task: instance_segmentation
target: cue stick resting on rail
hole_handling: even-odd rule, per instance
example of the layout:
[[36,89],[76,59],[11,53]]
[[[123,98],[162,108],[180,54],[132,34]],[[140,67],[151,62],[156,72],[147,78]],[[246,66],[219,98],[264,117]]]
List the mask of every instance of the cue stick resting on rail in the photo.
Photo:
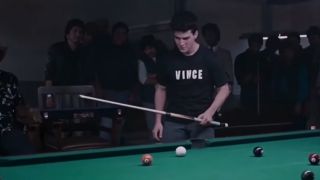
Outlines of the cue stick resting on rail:
[[[173,117],[185,119],[196,121],[200,122],[201,120],[200,118],[194,117],[189,116],[180,114],[163,111],[157,110],[154,109],[137,106],[122,103],[106,100],[89,96],[84,95],[80,95],[79,94],[80,98],[96,101],[97,101],[110,104],[126,107],[141,110],[151,112],[159,114],[166,115]],[[223,123],[216,121],[212,121],[214,120],[210,121],[210,124],[218,126],[227,127],[229,126],[228,123]]]

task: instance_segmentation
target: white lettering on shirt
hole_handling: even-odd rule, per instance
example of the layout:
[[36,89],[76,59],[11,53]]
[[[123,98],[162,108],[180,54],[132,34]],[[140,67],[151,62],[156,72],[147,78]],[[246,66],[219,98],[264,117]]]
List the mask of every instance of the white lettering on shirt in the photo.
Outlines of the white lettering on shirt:
[[198,79],[198,80],[203,79],[203,73],[202,75],[203,70],[201,69],[197,69],[199,70],[176,70],[175,73],[176,80],[180,80],[191,79],[195,80]]

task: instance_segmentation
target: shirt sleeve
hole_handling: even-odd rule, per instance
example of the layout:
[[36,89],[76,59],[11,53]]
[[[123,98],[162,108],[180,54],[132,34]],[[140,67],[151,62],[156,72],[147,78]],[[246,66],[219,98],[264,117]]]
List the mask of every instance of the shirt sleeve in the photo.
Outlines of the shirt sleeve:
[[139,80],[141,84],[144,84],[147,78],[147,73],[145,65],[140,59],[138,62],[138,68],[139,74],[138,72],[139,78]]
[[165,68],[166,66],[164,61],[166,60],[164,59],[159,59],[158,61],[157,59],[156,68],[157,76],[157,80],[160,85],[165,86],[167,85],[167,81]]
[[212,53],[208,53],[206,59],[208,66],[209,72],[213,81],[215,86],[217,87],[221,87],[227,83],[233,82],[232,81],[228,75],[228,74],[225,70],[224,66],[223,65],[219,60],[217,56],[216,56]]

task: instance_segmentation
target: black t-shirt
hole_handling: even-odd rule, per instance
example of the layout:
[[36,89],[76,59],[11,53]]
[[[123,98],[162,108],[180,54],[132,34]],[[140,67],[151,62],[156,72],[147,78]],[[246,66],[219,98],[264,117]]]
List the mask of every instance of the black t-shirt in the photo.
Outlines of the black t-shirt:
[[197,52],[191,56],[185,56],[179,52],[174,51],[163,57],[159,62],[157,66],[158,70],[158,80],[160,84],[166,87],[167,97],[167,110],[170,112],[179,113],[192,116],[197,116],[205,111],[211,104],[213,100],[214,88],[222,86],[230,81],[222,66],[216,56],[211,51],[201,45]]
[[137,64],[137,59],[133,50],[130,45],[118,46],[112,45],[106,49],[106,51],[101,52],[97,68],[97,78],[99,82],[104,89],[113,90],[131,90],[135,85],[138,81]]
[[66,42],[62,42],[54,44],[50,47],[48,53],[48,57],[49,61],[46,67],[45,78],[47,80],[52,80],[54,85],[76,85],[78,82],[78,64],[77,59],[79,58],[79,54],[74,52],[71,50]]
[[45,79],[53,81],[53,85],[82,85],[93,84],[95,76],[94,71],[95,58],[94,53],[94,47],[80,47],[75,50],[71,50],[67,42],[60,42],[52,45],[49,49],[48,54],[48,58],[49,62],[47,64],[45,74]]

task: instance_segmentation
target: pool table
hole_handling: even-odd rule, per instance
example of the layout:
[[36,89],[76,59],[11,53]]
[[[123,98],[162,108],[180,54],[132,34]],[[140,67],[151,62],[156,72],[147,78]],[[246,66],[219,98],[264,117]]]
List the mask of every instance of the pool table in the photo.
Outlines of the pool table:
[[[316,177],[320,175],[320,166],[309,164],[308,157],[310,153],[320,153],[320,131],[316,130],[309,131],[302,131],[238,137],[209,139],[203,141],[197,140],[187,141],[170,144],[158,144],[111,148],[41,154],[24,156],[6,157],[0,157],[0,172],[1,180],[23,180],[27,179],[38,180],[107,180],[111,179],[116,180],[125,180],[129,179],[140,180],[212,180],[299,180],[301,173],[305,170],[310,170],[314,172]],[[142,166],[140,161],[141,157],[145,153],[151,153],[154,159],[152,166]],[[182,145],[188,149],[186,157],[175,157],[175,147]],[[261,146],[265,149],[263,157],[254,157],[252,151],[255,146]]]

